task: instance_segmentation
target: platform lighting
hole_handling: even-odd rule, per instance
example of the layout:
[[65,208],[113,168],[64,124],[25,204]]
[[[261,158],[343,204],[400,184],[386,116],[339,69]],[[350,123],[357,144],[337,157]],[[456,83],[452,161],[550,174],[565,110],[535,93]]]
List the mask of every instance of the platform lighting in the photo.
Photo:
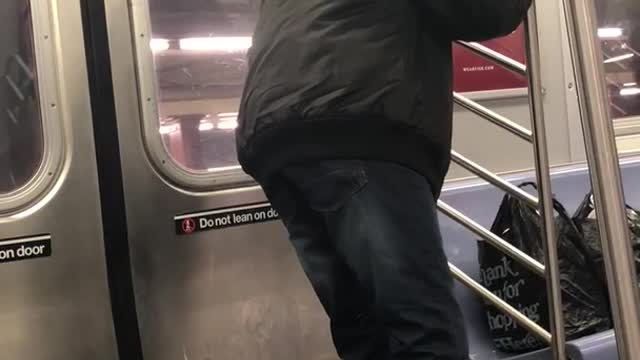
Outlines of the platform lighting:
[[214,129],[214,125],[210,122],[207,122],[199,124],[199,131],[209,131]]
[[244,36],[238,36],[234,37],[210,37],[186,38],[179,40],[180,49],[184,51],[210,51],[229,52],[231,53],[245,51],[249,49],[252,45],[252,37]]
[[615,39],[620,38],[622,37],[624,32],[622,28],[616,27],[609,27],[605,28],[599,28],[598,30],[598,34],[599,38],[604,39]]
[[627,60],[634,57],[635,55],[632,53],[629,53],[618,56],[612,57],[604,61],[606,64],[618,62],[622,61]]
[[150,46],[153,52],[160,52],[168,50],[170,46],[169,40],[165,39],[161,39],[157,38],[159,39],[152,39],[150,42]]
[[159,133],[163,135],[170,134],[179,130],[179,126],[176,124],[172,124],[168,125],[164,125],[160,126],[159,131]]
[[629,88],[624,88],[620,90],[620,95],[623,96],[631,96],[640,95],[640,87],[627,87]]

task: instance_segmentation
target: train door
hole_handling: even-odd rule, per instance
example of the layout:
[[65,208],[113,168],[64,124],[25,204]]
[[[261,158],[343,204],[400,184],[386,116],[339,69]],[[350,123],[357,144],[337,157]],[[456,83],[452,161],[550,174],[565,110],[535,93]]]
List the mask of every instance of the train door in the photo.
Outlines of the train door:
[[135,302],[144,358],[158,360],[170,359],[263,360],[301,359],[317,360],[336,358],[329,336],[325,317],[299,266],[276,214],[268,205],[262,192],[240,169],[235,158],[234,141],[238,104],[246,69],[246,52],[250,46],[260,0],[210,1],[188,0],[105,0],[105,13],[121,160]]
[[0,142],[0,287],[1,357],[8,359],[53,360],[117,359],[108,288],[94,145],[79,1],[3,0],[0,4]]

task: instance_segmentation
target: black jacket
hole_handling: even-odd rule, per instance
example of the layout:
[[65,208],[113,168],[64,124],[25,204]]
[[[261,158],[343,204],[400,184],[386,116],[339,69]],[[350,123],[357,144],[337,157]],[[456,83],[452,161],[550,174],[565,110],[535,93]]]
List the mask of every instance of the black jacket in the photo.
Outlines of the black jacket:
[[263,0],[252,48],[249,53],[249,71],[242,100],[236,137],[239,160],[245,171],[264,185],[281,168],[294,163],[303,163],[321,159],[351,159],[389,161],[410,167],[428,178],[435,192],[439,193],[449,165],[452,127],[452,40],[483,40],[506,35],[516,29],[526,15],[531,0]]

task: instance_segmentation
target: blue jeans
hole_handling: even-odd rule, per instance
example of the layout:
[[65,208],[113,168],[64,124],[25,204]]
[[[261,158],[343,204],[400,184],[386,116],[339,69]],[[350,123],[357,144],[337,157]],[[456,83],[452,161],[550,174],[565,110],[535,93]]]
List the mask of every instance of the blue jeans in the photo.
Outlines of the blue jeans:
[[432,189],[425,178],[409,169],[395,164],[378,162],[336,160],[319,162],[312,165],[291,167],[284,170],[264,188],[274,208],[280,213],[305,272],[330,319],[333,339],[339,355],[344,360],[468,360],[468,346],[461,312],[453,293],[452,282],[443,248]]

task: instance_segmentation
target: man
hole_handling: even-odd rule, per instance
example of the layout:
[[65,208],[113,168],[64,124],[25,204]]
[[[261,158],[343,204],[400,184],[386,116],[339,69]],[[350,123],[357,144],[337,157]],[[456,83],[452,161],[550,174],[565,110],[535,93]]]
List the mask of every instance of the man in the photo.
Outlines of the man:
[[462,316],[455,299],[437,221],[436,204],[449,164],[452,121],[452,40],[483,40],[509,34],[521,23],[532,0],[263,0],[249,60],[250,67],[241,107],[237,140],[238,156],[243,168],[261,184],[282,218],[305,271],[330,318],[333,341],[343,360],[412,359],[462,360],[469,358]]

